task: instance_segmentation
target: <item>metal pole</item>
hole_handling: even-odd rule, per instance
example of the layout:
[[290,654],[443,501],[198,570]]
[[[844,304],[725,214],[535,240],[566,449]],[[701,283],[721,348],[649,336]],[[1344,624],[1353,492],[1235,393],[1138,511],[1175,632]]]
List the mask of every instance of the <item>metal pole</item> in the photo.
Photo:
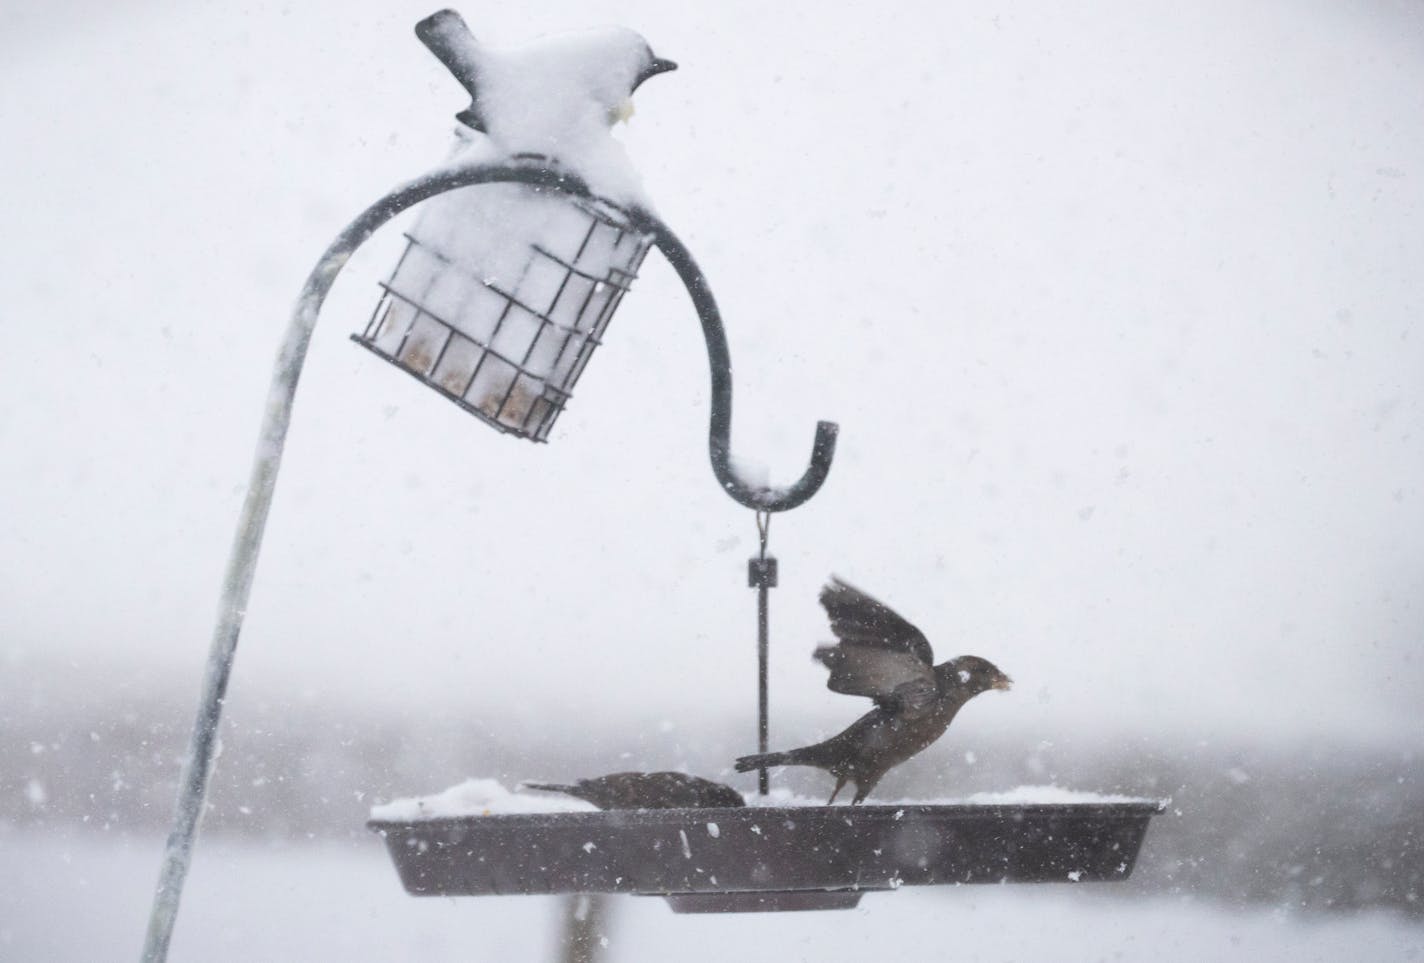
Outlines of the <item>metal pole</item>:
[[[777,560],[767,555],[767,546],[771,513],[757,512],[756,517],[760,546],[759,556],[749,561],[749,585],[758,589],[758,753],[765,754],[769,747],[769,589],[777,584]],[[758,788],[761,796],[769,793],[769,779],[767,767],[760,767],[758,771]]]
[[612,902],[607,894],[595,893],[579,893],[568,896],[563,902],[564,926],[562,952],[557,956],[561,963],[597,963],[604,955],[603,951],[608,942],[609,919]]
[[[758,589],[758,668],[759,690],[758,711],[759,715],[758,738],[758,751],[763,754],[769,751],[769,711],[768,666],[769,645],[768,638],[768,587],[764,584]],[[758,786],[759,794],[765,796],[769,791],[769,779],[767,767],[761,767],[758,772]]]
[[141,959],[147,963],[165,961],[213,765],[220,718],[287,433],[295,391],[322,295],[351,252],[332,247],[308,280],[277,359],[247,491],[223,582],[217,621],[211,643],[199,707],[182,771],[173,825],[167,841]]

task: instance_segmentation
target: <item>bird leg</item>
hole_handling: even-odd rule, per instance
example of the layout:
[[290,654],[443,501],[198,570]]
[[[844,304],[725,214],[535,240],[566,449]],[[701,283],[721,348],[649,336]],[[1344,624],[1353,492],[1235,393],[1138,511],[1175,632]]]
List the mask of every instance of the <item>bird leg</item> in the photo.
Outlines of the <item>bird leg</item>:
[[835,787],[826,805],[829,806],[833,804],[835,799],[848,780],[848,776],[838,776]]

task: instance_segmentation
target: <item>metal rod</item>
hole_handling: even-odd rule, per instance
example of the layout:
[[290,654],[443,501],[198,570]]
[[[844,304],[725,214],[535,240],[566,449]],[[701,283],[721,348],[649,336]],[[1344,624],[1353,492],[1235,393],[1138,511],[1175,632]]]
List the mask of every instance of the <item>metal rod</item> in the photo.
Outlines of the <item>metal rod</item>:
[[[768,557],[767,550],[771,513],[758,511],[755,515],[759,538],[759,554],[749,567],[750,581],[758,590],[758,752],[765,755],[769,748],[769,589],[777,583],[776,560]],[[768,769],[764,766],[758,769],[758,791],[764,797],[769,791]]]
[[603,949],[606,945],[613,902],[606,893],[574,893],[563,899],[564,924],[562,938],[563,944],[557,958],[562,963],[596,963],[605,956]]
[[[764,584],[758,588],[758,712],[759,719],[758,732],[758,752],[764,754],[769,751],[769,702],[768,679],[769,643],[768,636],[768,608],[769,588]],[[768,769],[764,766],[758,770],[758,786],[760,795],[766,796],[769,791],[769,780]]]
[[707,281],[688,250],[661,220],[643,209],[635,208],[628,212],[633,222],[654,237],[654,242],[677,272],[692,300],[703,327],[711,375],[711,411],[709,431],[709,452],[714,474],[726,492],[737,502],[756,511],[777,512],[797,507],[815,495],[827,477],[835,451],[838,427],[834,422],[818,421],[809,466],[797,482],[783,489],[747,484],[731,467],[730,440],[732,408],[731,362],[720,314]]

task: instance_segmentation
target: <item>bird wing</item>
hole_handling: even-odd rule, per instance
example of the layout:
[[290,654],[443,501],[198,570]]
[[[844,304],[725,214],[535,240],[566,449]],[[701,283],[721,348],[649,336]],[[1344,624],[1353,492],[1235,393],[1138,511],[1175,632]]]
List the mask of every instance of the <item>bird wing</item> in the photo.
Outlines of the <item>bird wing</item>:
[[933,665],[933,650],[921,631],[887,606],[834,576],[821,591],[820,600],[830,620],[833,633],[842,645],[855,646],[894,653],[907,653],[928,667]]
[[813,655],[830,669],[828,688],[839,693],[872,697],[880,707],[892,712],[921,708],[929,704],[938,693],[938,684],[933,667],[933,653],[929,642],[919,630],[884,604],[833,576],[820,593],[820,600],[827,613],[838,644],[819,647]]
[[861,645],[841,644],[817,647],[813,657],[831,669],[827,687],[834,692],[872,697],[879,706],[893,712],[908,708],[924,707],[932,702],[938,693],[938,685],[933,669],[908,652],[897,652]]

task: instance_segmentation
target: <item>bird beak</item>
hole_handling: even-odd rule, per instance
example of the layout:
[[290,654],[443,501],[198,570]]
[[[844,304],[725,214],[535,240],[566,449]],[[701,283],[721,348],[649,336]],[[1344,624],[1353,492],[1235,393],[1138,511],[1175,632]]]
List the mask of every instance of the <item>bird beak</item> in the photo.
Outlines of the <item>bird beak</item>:
[[677,64],[670,60],[654,57],[648,65],[635,77],[632,87],[633,92],[644,82],[651,77],[677,69]]
[[995,681],[991,687],[996,690],[1009,691],[1012,687],[1012,679],[1005,675],[1000,675]]

